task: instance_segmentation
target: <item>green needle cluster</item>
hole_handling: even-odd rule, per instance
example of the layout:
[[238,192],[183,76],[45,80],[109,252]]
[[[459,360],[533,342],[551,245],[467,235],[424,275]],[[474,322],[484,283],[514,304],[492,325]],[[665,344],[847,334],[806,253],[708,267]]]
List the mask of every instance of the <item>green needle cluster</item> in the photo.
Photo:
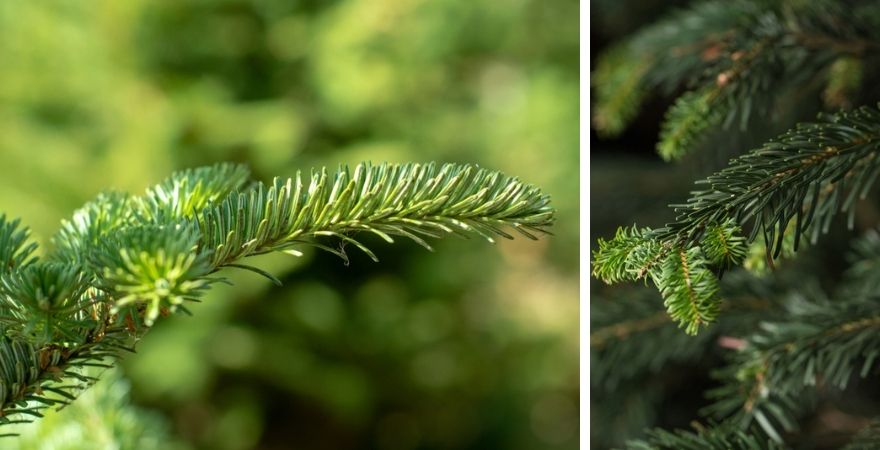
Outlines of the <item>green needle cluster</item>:
[[112,365],[122,352],[130,349],[160,317],[183,310],[223,277],[216,273],[229,266],[250,269],[277,281],[272,275],[242,263],[245,257],[272,252],[298,253],[305,246],[319,247],[347,259],[346,246],[355,247],[377,260],[376,255],[357,238],[369,232],[390,243],[397,237],[408,238],[430,249],[429,240],[449,235],[513,238],[508,229],[534,240],[552,224],[555,216],[548,196],[538,189],[498,172],[464,164],[361,164],[351,170],[343,166],[333,174],[324,169],[288,178],[278,178],[267,184],[250,180],[247,168],[229,163],[177,172],[139,196],[116,192],[103,193],[66,220],[53,240],[54,247],[39,258],[32,256],[36,248],[19,222],[0,219],[0,425],[39,417],[43,408],[73,401],[77,392],[95,380],[81,371],[82,367]]

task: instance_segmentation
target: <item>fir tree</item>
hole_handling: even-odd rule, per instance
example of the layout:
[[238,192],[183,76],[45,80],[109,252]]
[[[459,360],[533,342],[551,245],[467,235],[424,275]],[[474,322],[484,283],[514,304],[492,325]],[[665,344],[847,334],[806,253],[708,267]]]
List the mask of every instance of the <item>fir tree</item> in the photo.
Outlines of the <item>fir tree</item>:
[[187,304],[199,301],[206,290],[227,281],[221,276],[226,268],[248,269],[279,283],[272,275],[242,262],[247,257],[276,251],[298,256],[303,245],[320,248],[347,260],[347,249],[357,248],[376,260],[375,254],[358,239],[367,232],[391,244],[396,237],[410,239],[430,250],[429,240],[447,235],[480,236],[491,242],[497,237],[512,238],[511,231],[534,240],[552,224],[554,212],[547,196],[537,189],[500,173],[470,165],[449,164],[359,165],[352,170],[342,166],[332,175],[325,169],[265,183],[250,181],[247,168],[229,163],[177,172],[139,196],[115,191],[102,194],[64,221],[50,248],[37,257],[36,246],[18,220],[0,219],[0,425],[27,421],[42,416],[44,408],[69,404],[82,389],[97,381],[91,367],[110,367],[148,332],[160,317],[187,311]]
[[[655,286],[655,293],[632,289],[602,290],[592,303],[591,358],[592,389],[600,409],[616,399],[657,396],[655,383],[646,382],[665,368],[699,364],[714,377],[693,431],[652,429],[627,444],[631,448],[800,448],[821,434],[824,426],[810,425],[829,408],[865,426],[853,439],[850,448],[880,448],[875,421],[878,409],[847,410],[846,395],[870,395],[862,379],[877,380],[880,350],[880,304],[877,296],[880,243],[870,202],[876,202],[875,182],[880,170],[880,92],[871,80],[880,68],[880,3],[872,1],[783,1],[737,0],[694,2],[616,44],[600,56],[592,76],[594,99],[592,122],[597,134],[607,137],[622,133],[651,96],[664,96],[672,102],[662,123],[656,150],[663,160],[690,163],[709,152],[732,159],[698,182],[687,200],[672,205],[671,222],[621,227],[611,239],[598,239],[593,253],[591,274],[608,285],[634,280]],[[788,263],[800,249],[823,246],[823,236],[837,229],[854,229],[859,216],[861,233],[847,252],[848,269],[841,273],[828,266]],[[775,133],[754,147],[729,145]],[[820,251],[841,253],[840,246],[826,245]]]

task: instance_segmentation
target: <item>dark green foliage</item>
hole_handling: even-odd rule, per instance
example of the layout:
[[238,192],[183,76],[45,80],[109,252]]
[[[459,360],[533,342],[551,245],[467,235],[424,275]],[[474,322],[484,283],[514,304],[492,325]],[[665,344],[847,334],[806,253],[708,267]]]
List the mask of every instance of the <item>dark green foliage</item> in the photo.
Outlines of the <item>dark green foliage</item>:
[[713,224],[709,226],[700,242],[701,247],[708,260],[711,265],[725,269],[740,265],[745,259],[747,250],[744,239],[738,227],[732,220],[728,220],[722,225]]
[[865,196],[875,180],[880,166],[875,160],[880,138],[880,111],[875,107],[862,107],[855,111],[821,116],[817,123],[802,124],[763,146],[731,161],[727,168],[697,183],[709,187],[693,193],[686,204],[676,205],[677,221],[658,231],[659,238],[679,237],[689,242],[697,242],[710,223],[732,219],[750,230],[749,242],[760,232],[764,235],[769,250],[776,255],[781,251],[782,238],[789,223],[794,221],[795,249],[802,235],[808,232],[813,241],[830,226],[831,219],[839,212],[848,212],[850,224],[853,219],[855,201]]
[[[591,345],[597,369],[592,372],[598,383],[615,385],[621,377],[628,378],[642,372],[653,372],[674,361],[694,360],[710,350],[709,343],[724,334],[747,328],[762,317],[767,317],[757,330],[736,345],[727,366],[716,374],[723,385],[709,392],[714,403],[704,412],[722,421],[729,430],[760,430],[757,435],[782,443],[784,433],[796,430],[799,416],[814,407],[815,389],[821,384],[826,389],[845,389],[853,377],[866,377],[876,374],[880,323],[877,318],[880,310],[875,302],[851,295],[832,301],[822,296],[816,286],[799,287],[812,296],[797,293],[797,288],[786,298],[780,310],[753,301],[777,292],[783,287],[772,283],[744,284],[744,273],[733,273],[726,290],[733,300],[728,321],[721,324],[722,331],[703,333],[696,338],[669,334],[671,322],[649,307],[643,295],[628,301],[618,300],[617,308],[610,302],[596,304],[598,318],[594,319]],[[852,268],[848,273],[849,280],[856,281]],[[850,285],[846,283],[841,295],[846,293]]]
[[660,429],[650,430],[647,439],[629,442],[626,448],[630,450],[714,450],[772,450],[785,448],[775,442],[749,435],[728,425],[708,428],[699,427],[696,432],[680,430],[673,432]]
[[660,156],[667,161],[679,159],[689,151],[707,130],[719,124],[722,118],[722,111],[716,106],[712,104],[714,96],[710,90],[703,92],[690,92],[678,98],[673,106],[667,112],[657,147]]
[[683,85],[689,89],[667,113],[657,148],[666,160],[678,159],[695,149],[708,131],[720,126],[726,129],[734,123],[743,131],[753,116],[768,117],[776,104],[785,100],[785,95],[798,87],[824,78],[831,72],[830,82],[823,96],[829,103],[842,104],[850,93],[859,89],[861,78],[855,73],[841,74],[841,65],[873,48],[872,39],[876,39],[876,6],[866,2],[856,2],[857,14],[835,2],[798,2],[792,5],[756,0],[698,2],[689,8],[675,12],[656,24],[643,30],[601,57],[593,81],[597,93],[593,124],[602,134],[618,134],[635,115],[644,91],[662,90],[670,93]]
[[24,341],[8,337],[0,337],[0,402],[3,406],[0,424],[19,423],[41,417],[43,408],[65,404],[73,400],[78,391],[95,381],[94,377],[82,373],[81,369],[85,367],[106,367],[104,361],[117,355],[117,351],[124,348],[119,330],[108,328],[99,328],[98,334],[91,333],[88,337],[88,342],[75,346],[50,345],[39,347]]
[[745,427],[754,422],[771,437],[781,441],[779,427],[787,431],[794,429],[798,413],[804,408],[803,402],[817,385],[822,384],[828,388],[845,389],[853,376],[865,377],[874,373],[880,353],[880,306],[868,297],[846,297],[829,300],[814,293],[814,298],[796,294],[786,300],[784,317],[762,323],[757,331],[749,337],[743,349],[736,355],[732,365],[718,374],[725,385],[709,393],[717,401],[706,411],[721,417],[733,417]]
[[590,353],[591,359],[591,384],[604,391],[613,392],[623,382],[641,375],[651,374],[674,362],[693,361],[703,355],[716,337],[715,333],[707,332],[694,337],[683,333],[669,317],[662,305],[652,300],[650,289],[626,290],[618,294],[619,298],[595,299],[591,319]]
[[[28,407],[27,400],[34,398],[30,395],[26,396],[20,394],[31,385],[41,385],[45,377],[46,367],[56,367],[61,360],[61,353],[56,349],[51,349],[45,352],[39,352],[37,348],[27,342],[13,340],[2,336],[0,340],[0,366],[3,381],[0,385],[0,398],[4,405],[4,416],[0,420],[4,423],[14,422],[22,419],[12,420],[6,417],[11,414],[22,414],[40,417],[39,408]],[[40,403],[51,405],[56,402],[57,398],[45,398]]]
[[58,263],[41,261],[4,275],[0,279],[0,290],[3,302],[0,317],[7,335],[16,334],[17,338],[26,340],[38,346],[44,346],[51,343],[81,343],[85,338],[81,332],[96,323],[89,314],[90,298],[85,294],[88,287],[86,279],[79,268]]
[[[746,0],[729,2],[696,2],[614,46],[600,62],[595,82],[611,81],[600,88],[595,111],[608,116],[593,121],[602,137],[621,131],[634,116],[639,95],[615,92],[620,86],[679,97],[672,102],[663,122],[657,148],[663,160],[678,160],[701,147],[709,153],[698,162],[717,165],[735,150],[727,165],[699,181],[685,202],[674,204],[675,218],[663,226],[620,228],[612,241],[599,239],[593,257],[592,275],[608,284],[650,277],[659,289],[669,318],[659,315],[660,301],[643,295],[611,301],[613,290],[593,305],[592,338],[594,389],[608,401],[636,396],[640,388],[665,409],[637,413],[669,428],[682,426],[673,394],[664,391],[677,369],[705,381],[705,399],[688,410],[711,423],[692,432],[655,429],[628,448],[840,448],[852,440],[852,448],[879,448],[874,424],[853,439],[852,434],[877,414],[875,402],[840,400],[871,395],[880,355],[880,305],[877,294],[880,256],[876,202],[864,200],[876,193],[880,148],[880,93],[871,82],[880,72],[880,4],[868,1],[785,2]],[[843,228],[863,232],[845,258],[839,246],[850,239]],[[763,143],[732,149],[744,131]],[[676,323],[696,337],[670,335],[671,324]],[[611,391],[616,385],[627,391],[617,396]],[[810,256],[794,258],[808,246]]]
[[[866,196],[880,171],[876,158],[880,137],[880,110],[864,107],[857,110],[823,117],[821,122],[801,125],[762,147],[733,160],[727,168],[697,183],[709,188],[693,192],[687,203],[675,206],[678,216],[676,221],[660,229],[640,231],[640,236],[654,240],[666,248],[682,248],[698,268],[692,280],[700,281],[695,285],[686,283],[684,264],[677,270],[668,258],[660,281],[665,288],[667,305],[672,294],[678,299],[692,298],[690,309],[684,301],[673,302],[677,317],[691,323],[689,331],[697,331],[693,327],[714,316],[709,308],[700,313],[696,305],[709,305],[714,292],[710,274],[700,268],[706,265],[706,259],[723,270],[744,261],[746,246],[760,236],[765,244],[768,259],[782,254],[788,230],[795,251],[806,233],[814,243],[822,232],[827,232],[833,218],[840,212],[848,213],[849,224],[853,223],[855,201]],[[626,272],[625,260],[618,254],[631,252],[620,235],[613,245],[600,240],[600,250],[594,257],[593,273],[616,275],[601,278],[608,282],[621,281],[619,275]],[[740,237],[739,226],[747,230],[747,238]],[[696,258],[703,253],[707,259]]]
[[641,84],[641,80],[648,66],[647,62],[642,60],[627,46],[620,46],[606,52],[600,60],[591,77],[591,86],[597,99],[594,103],[591,115],[593,124],[596,130],[603,135],[612,136],[619,135],[636,115],[645,95],[645,91]]
[[102,367],[83,370],[85,374],[100,375],[101,379],[90,385],[88,390],[77,394],[76,402],[57,405],[64,407],[44,410],[42,418],[37,422],[9,425],[3,428],[18,434],[15,439],[3,439],[4,449],[11,450],[35,449],[40,450],[82,450],[114,448],[129,450],[185,450],[179,440],[170,433],[169,424],[163,417],[150,410],[137,406],[129,394],[130,384],[122,375],[122,368],[107,369]]
[[[185,301],[197,301],[204,291],[220,278],[210,275],[224,267],[246,267],[274,279],[270,274],[236,262],[245,257],[275,251],[297,252],[295,247],[310,244],[345,257],[344,244],[354,245],[376,259],[371,251],[351,235],[366,231],[393,243],[392,236],[405,236],[429,248],[425,239],[448,234],[513,237],[501,228],[510,228],[532,239],[552,224],[554,212],[547,197],[539,190],[500,173],[465,165],[359,165],[352,173],[344,167],[332,177],[324,170],[314,172],[307,186],[300,177],[275,180],[270,188],[258,182],[245,189],[248,171],[240,166],[222,164],[176,173],[138,198],[123,193],[103,194],[73,215],[55,238],[56,249],[41,260],[28,259],[35,246],[27,243],[27,231],[17,229],[17,223],[0,219],[0,252],[7,260],[0,282],[2,297],[0,352],[0,415],[6,423],[21,414],[39,415],[40,408],[72,400],[77,390],[94,379],[78,373],[78,368],[109,363],[120,351],[129,349],[159,317],[183,310]],[[317,239],[336,240],[321,244]]]
[[[871,258],[880,246],[875,230],[855,242],[851,259],[858,261],[845,272],[843,281],[831,300],[815,285],[796,278],[755,280],[739,270],[724,278],[726,320],[696,337],[674,332],[671,321],[644,295],[631,295],[631,299],[605,300],[594,304],[591,343],[596,387],[612,389],[623,379],[649,375],[676,361],[695,361],[711,352],[714,340],[728,348],[728,364],[714,374],[721,385],[707,392],[713,403],[702,412],[721,423],[724,432],[713,431],[712,438],[699,433],[673,434],[657,429],[648,441],[632,445],[654,445],[634,448],[678,448],[673,445],[697,445],[702,441],[709,449],[712,439],[734,439],[745,430],[750,439],[783,443],[785,434],[797,431],[800,418],[815,407],[819,393],[846,389],[853,379],[876,376],[880,351],[880,303],[876,303],[876,293],[867,289],[876,282],[875,265]],[[777,305],[765,303],[769,297],[776,297]]]

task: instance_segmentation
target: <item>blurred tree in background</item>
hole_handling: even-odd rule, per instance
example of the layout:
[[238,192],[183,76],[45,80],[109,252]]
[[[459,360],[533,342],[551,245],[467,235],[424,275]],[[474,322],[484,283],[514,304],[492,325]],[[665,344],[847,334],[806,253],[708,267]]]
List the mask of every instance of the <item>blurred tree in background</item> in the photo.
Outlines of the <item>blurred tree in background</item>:
[[[132,413],[151,417],[139,425],[123,417],[114,426],[131,436],[164,435],[185,449],[264,449],[575,448],[578,436],[578,253],[578,4],[570,1],[350,0],[333,2],[265,0],[58,1],[3,2],[0,11],[0,211],[23,218],[42,245],[70,212],[107,186],[137,193],[175,169],[223,161],[246,162],[261,180],[315,166],[372,162],[443,161],[474,162],[516,175],[550,193],[559,214],[553,237],[536,242],[437,242],[435,254],[407,242],[379,248],[380,265],[356,254],[348,267],[331,255],[308,252],[302,259],[267,255],[254,263],[285,281],[281,288],[251,274],[232,273],[236,286],[212,291],[205,302],[193,308],[196,318],[182,316],[161,322],[123,368],[131,385]],[[73,406],[22,434],[21,448],[44,448],[53,442],[33,435],[93,436]],[[87,395],[125,399],[124,388],[106,387]],[[151,448],[143,441],[116,442],[124,448]]]

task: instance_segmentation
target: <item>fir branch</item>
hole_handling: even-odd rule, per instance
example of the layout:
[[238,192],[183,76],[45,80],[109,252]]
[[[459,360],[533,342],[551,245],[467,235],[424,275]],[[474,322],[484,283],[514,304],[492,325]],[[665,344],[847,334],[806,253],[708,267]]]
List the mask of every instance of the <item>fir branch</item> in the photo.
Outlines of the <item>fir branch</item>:
[[0,337],[0,425],[27,422],[35,418],[42,417],[41,410],[49,407],[64,405],[75,399],[77,393],[94,382],[96,378],[81,374],[83,367],[105,367],[108,359],[117,357],[119,349],[124,348],[124,333],[115,329],[102,329],[97,333],[93,333],[86,339],[87,343],[70,348],[54,345],[39,347],[7,337]]
[[545,193],[500,173],[465,165],[358,165],[353,174],[342,168],[331,181],[325,169],[314,174],[307,188],[300,177],[274,181],[271,188],[259,183],[242,192],[247,173],[243,167],[224,164],[177,173],[139,198],[122,193],[103,194],[76,212],[55,237],[56,248],[41,261],[29,256],[35,245],[27,243],[27,232],[0,216],[0,256],[6,259],[0,274],[0,299],[5,304],[0,317],[0,423],[17,422],[24,416],[39,417],[41,409],[73,400],[77,391],[95,380],[78,372],[81,367],[110,364],[146,333],[157,317],[184,309],[184,301],[194,301],[218,279],[208,276],[223,267],[244,267],[237,261],[247,256],[274,251],[294,252],[297,245],[315,245],[346,257],[344,252],[317,242],[314,238],[331,237],[375,255],[349,234],[367,230],[391,243],[393,235],[410,238],[430,249],[424,237],[474,233],[492,241],[494,236],[513,237],[501,228],[510,228],[533,240],[552,224],[554,212]]
[[664,160],[670,161],[679,159],[689,152],[706,131],[720,124],[723,118],[724,111],[712,105],[714,98],[711,91],[689,92],[678,98],[674,104],[667,112],[662,125],[660,138],[657,144],[657,151]]
[[736,35],[752,28],[769,11],[753,1],[707,1],[694,4],[688,8],[676,10],[652,25],[644,29],[622,44],[628,47],[632,58],[644,60],[649,66],[643,79],[644,86],[651,89],[659,88],[670,93],[684,84],[695,84],[706,68],[716,63],[723,55],[738,50],[729,48],[727,43]]
[[611,136],[619,134],[634,117],[646,93],[661,88],[669,93],[692,78],[692,74],[702,72],[704,68],[722,53],[724,39],[739,28],[740,24],[751,23],[760,12],[753,3],[744,1],[730,2],[709,1],[700,3],[691,8],[677,11],[628,40],[618,44],[599,57],[596,71],[593,76],[596,93],[593,112],[593,124],[602,135]]
[[332,177],[324,170],[312,173],[307,187],[300,175],[287,179],[276,179],[270,187],[260,184],[248,193],[233,193],[220,204],[199,214],[196,222],[201,233],[200,251],[212,251],[212,267],[221,268],[243,257],[274,251],[286,251],[297,245],[312,245],[332,252],[347,260],[346,252],[318,243],[315,238],[328,237],[355,246],[376,261],[376,256],[350,234],[360,232],[369,232],[390,243],[394,242],[393,236],[406,237],[431,250],[425,238],[437,238],[447,234],[477,234],[494,243],[494,235],[513,238],[501,228],[508,227],[531,239],[551,225],[553,213],[549,206],[549,199],[538,190],[497,172],[460,165],[409,164],[372,166],[361,164],[352,172],[343,167]]
[[[821,122],[800,125],[760,148],[733,160],[727,168],[699,183],[711,186],[706,190],[694,192],[686,204],[675,206],[679,215],[676,222],[651,232],[640,232],[638,239],[659,241],[660,248],[675,248],[682,246],[703,264],[701,242],[706,242],[707,231],[722,222],[729,228],[741,226],[751,230],[745,242],[752,242],[760,232],[769,252],[776,256],[782,251],[786,230],[793,224],[793,249],[797,250],[802,234],[809,231],[814,242],[821,231],[827,231],[832,219],[838,211],[849,213],[849,221],[852,225],[855,200],[865,197],[880,171],[877,154],[880,137],[880,111],[876,108],[863,107],[854,111],[820,116]],[[712,306],[719,302],[708,295],[716,292],[706,271],[697,271],[701,274],[699,288],[706,288],[705,295],[696,291],[690,282],[687,260],[680,251],[678,260],[668,257],[663,274],[656,280],[675,318],[687,322],[690,331],[694,331],[715,316]],[[620,257],[606,258],[602,245],[594,260],[594,274],[614,274],[604,278],[612,281],[622,279],[627,270]],[[635,246],[623,248],[629,254]],[[709,260],[714,260],[710,249]]]
[[880,111],[876,108],[864,107],[854,111],[820,116],[820,122],[800,125],[758,149],[731,161],[728,167],[698,183],[708,185],[709,189],[694,192],[686,204],[676,205],[677,221],[658,231],[655,236],[661,240],[680,239],[687,243],[698,242],[709,225],[732,219],[744,227],[752,226],[748,241],[753,241],[758,233],[763,233],[769,249],[779,253],[786,228],[791,220],[795,222],[795,249],[804,231],[811,230],[814,241],[821,230],[826,230],[832,217],[839,211],[853,213],[852,206],[856,199],[864,197],[878,174],[876,153],[880,139]]
[[[657,230],[640,230],[638,236],[632,233],[603,245],[594,257],[593,274],[613,274],[602,279],[610,281],[633,279],[620,256],[609,257],[611,249],[629,255],[636,247],[631,240],[637,238],[642,242],[651,242],[654,249],[684,248],[704,266],[706,260],[724,269],[743,260],[745,245],[760,236],[764,240],[768,261],[782,252],[786,239],[791,239],[792,250],[796,251],[803,234],[809,232],[813,241],[817,241],[820,232],[828,230],[831,220],[839,211],[849,213],[849,223],[853,224],[854,202],[865,197],[880,171],[877,154],[880,143],[880,109],[864,107],[854,111],[820,116],[821,122],[800,125],[760,148],[733,160],[727,168],[696,184],[708,185],[709,189],[694,192],[686,204],[676,205],[677,221]],[[717,301],[696,293],[682,269],[677,273],[669,269],[654,282],[666,288],[665,298],[679,318],[690,322],[692,331],[714,316],[711,308],[701,312],[700,306],[717,305]],[[726,243],[736,243],[736,250],[728,249],[729,259],[719,255],[718,225],[727,236]],[[699,279],[707,294],[713,292],[711,279],[707,275]],[[749,229],[747,239],[739,238],[739,227]],[[686,267],[679,261],[672,265],[669,256],[665,267]]]
[[[701,2],[688,9],[679,11],[616,46],[599,60],[596,76],[603,86],[597,89],[594,121],[600,133],[615,135],[632,118],[643,93],[662,87],[670,93],[684,85],[689,91],[676,101],[664,120],[658,150],[665,160],[676,160],[691,152],[717,124],[727,128],[737,120],[742,131],[753,115],[767,116],[781,93],[833,73],[837,61],[864,58],[867,52],[880,50],[880,43],[870,14],[855,14],[833,2],[811,2],[785,7],[755,0],[724,2]],[[844,90],[856,89],[861,82],[859,77],[836,77],[824,96],[833,101],[840,100]],[[858,5],[856,9],[870,9],[870,5]]]
[[647,273],[648,269],[655,265],[655,259],[648,256],[639,256],[635,254],[637,248],[646,244],[649,240],[644,236],[649,230],[640,230],[635,227],[630,229],[620,227],[612,240],[597,239],[598,249],[593,252],[592,275],[607,284],[611,284],[626,280],[636,280],[638,274]]
[[696,431],[679,430],[672,432],[660,429],[649,430],[647,439],[628,442],[626,448],[630,450],[735,450],[780,450],[784,447],[775,442],[750,435],[728,424],[722,424],[706,427],[699,424],[694,424]]
[[609,283],[650,277],[660,292],[670,316],[691,334],[695,334],[698,330],[714,320],[718,312],[720,301],[718,294],[718,280],[710,269],[710,264],[715,264],[718,271],[724,270],[731,261],[740,261],[746,252],[744,241],[739,235],[739,229],[731,220],[713,228],[714,237],[707,239],[708,251],[695,247],[690,249],[682,247],[671,241],[661,241],[652,237],[653,231],[649,229],[619,229],[614,239],[609,241],[599,240],[599,248],[594,252],[592,271],[593,275]]
[[149,224],[166,224],[186,219],[243,186],[247,181],[250,171],[244,166],[226,163],[175,172],[160,183],[147,189],[141,197],[121,192],[111,192],[103,193],[74,213],[72,219],[62,221],[61,229],[53,238],[55,248],[50,257],[65,261],[73,261],[88,266],[93,251],[107,236],[124,228]]
[[854,373],[866,378],[875,368],[880,351],[880,306],[874,301],[850,298],[833,302],[823,298],[811,299],[801,296],[793,296],[788,300],[786,318],[762,323],[759,331],[748,338],[746,344],[730,366],[717,374],[725,384],[709,393],[717,401],[705,411],[718,417],[730,417],[744,428],[756,423],[769,436],[781,441],[778,427],[788,430],[794,429],[797,415],[811,395],[810,390],[820,384],[837,389],[845,389]]
[[1,441],[5,450],[107,450],[111,449],[126,450],[182,450],[189,447],[179,445],[181,440],[171,433],[164,417],[160,413],[136,406],[130,397],[130,383],[125,377],[122,369],[89,368],[83,371],[85,375],[100,376],[101,380],[79,394],[73,404],[64,405],[63,410],[45,411],[45,417],[35,424],[6,425],[2,430],[19,434],[15,440],[9,439]]

